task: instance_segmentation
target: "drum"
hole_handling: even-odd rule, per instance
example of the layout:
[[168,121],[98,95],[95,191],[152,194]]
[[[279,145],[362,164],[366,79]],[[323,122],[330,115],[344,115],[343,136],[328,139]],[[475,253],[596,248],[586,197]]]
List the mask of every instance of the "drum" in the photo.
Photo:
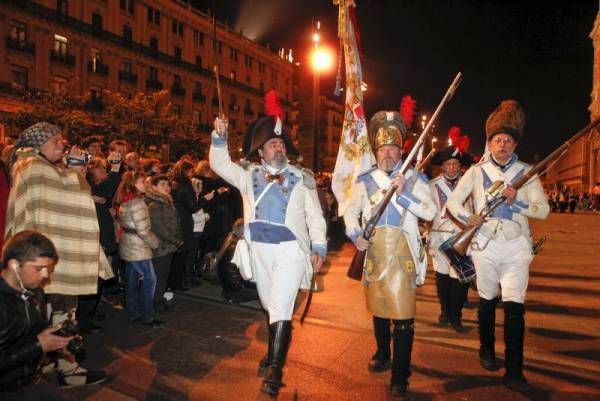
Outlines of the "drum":
[[475,280],[476,274],[473,262],[471,257],[457,253],[453,246],[454,244],[454,237],[451,237],[443,243],[439,248],[448,258],[451,264],[452,268],[454,268],[458,275],[459,282],[464,283],[469,283]]

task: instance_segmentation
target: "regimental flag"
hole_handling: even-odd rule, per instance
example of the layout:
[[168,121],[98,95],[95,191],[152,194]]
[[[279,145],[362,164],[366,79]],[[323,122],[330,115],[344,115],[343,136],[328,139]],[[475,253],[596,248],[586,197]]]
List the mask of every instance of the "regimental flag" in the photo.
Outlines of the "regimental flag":
[[353,187],[357,176],[376,162],[369,143],[363,102],[362,85],[362,73],[357,42],[356,20],[354,16],[355,5],[353,0],[333,0],[334,4],[339,5],[338,30],[338,36],[341,42],[344,55],[345,65],[346,86],[344,119],[340,144],[332,179],[332,189],[337,199],[339,206],[338,210],[340,215],[344,213],[352,196]]

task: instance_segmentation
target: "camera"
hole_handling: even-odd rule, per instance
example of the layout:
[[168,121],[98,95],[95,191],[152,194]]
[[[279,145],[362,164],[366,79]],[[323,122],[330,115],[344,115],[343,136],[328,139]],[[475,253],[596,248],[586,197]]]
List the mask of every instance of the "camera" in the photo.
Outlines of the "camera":
[[76,324],[71,320],[67,318],[62,324],[60,329],[55,332],[55,336],[56,335],[64,337],[76,336],[72,339],[71,339],[67,345],[66,349],[74,355],[77,361],[81,361],[83,359],[85,350],[83,340],[80,336],[80,331]]

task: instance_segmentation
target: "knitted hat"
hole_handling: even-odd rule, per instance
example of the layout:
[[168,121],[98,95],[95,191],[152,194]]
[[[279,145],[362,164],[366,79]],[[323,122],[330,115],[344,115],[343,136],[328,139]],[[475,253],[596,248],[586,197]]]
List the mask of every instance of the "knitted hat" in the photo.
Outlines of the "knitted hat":
[[406,127],[404,121],[399,112],[395,111],[379,111],[372,116],[369,125],[370,140],[373,151],[375,151],[380,147],[386,145],[395,145],[402,149],[404,140],[406,136]]
[[513,100],[503,100],[497,108],[491,113],[486,122],[486,127],[485,125],[487,141],[490,141],[494,135],[502,133],[510,135],[517,142],[521,139],[526,121],[526,118],[523,110],[517,101]]
[[39,122],[29,127],[22,131],[17,140],[14,147],[13,152],[9,161],[9,168],[12,168],[12,166],[16,160],[16,151],[21,148],[32,148],[37,151],[52,137],[62,133],[62,129],[55,125],[45,122]]

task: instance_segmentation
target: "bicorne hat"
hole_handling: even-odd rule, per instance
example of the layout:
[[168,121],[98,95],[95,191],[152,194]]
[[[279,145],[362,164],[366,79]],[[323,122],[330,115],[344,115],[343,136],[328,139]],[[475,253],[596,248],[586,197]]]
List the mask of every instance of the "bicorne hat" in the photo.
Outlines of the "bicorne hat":
[[431,165],[441,165],[446,161],[452,159],[458,160],[463,166],[468,167],[473,163],[473,156],[467,152],[470,142],[468,135],[461,135],[461,131],[459,127],[451,127],[448,133],[448,137],[452,143],[451,145],[436,152],[431,160]]

